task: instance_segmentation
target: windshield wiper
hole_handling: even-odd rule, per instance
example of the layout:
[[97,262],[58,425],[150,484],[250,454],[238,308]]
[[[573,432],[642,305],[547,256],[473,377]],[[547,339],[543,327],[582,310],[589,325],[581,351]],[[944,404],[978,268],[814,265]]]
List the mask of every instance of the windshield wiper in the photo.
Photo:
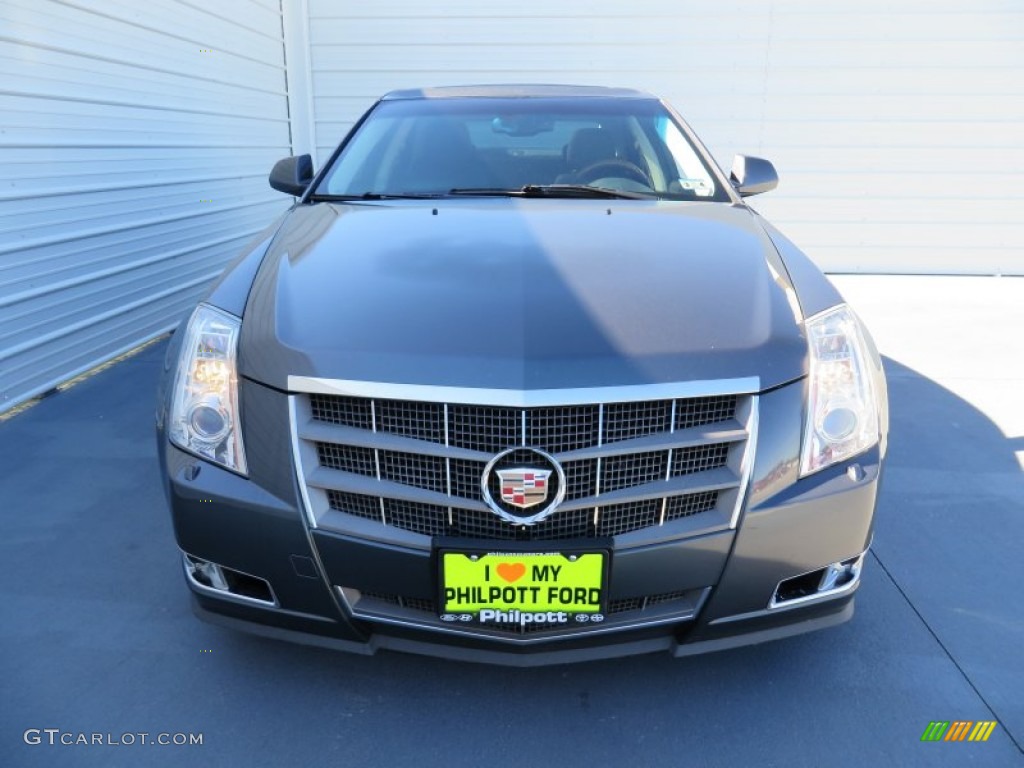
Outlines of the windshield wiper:
[[449,195],[466,196],[498,196],[538,198],[542,197],[559,198],[634,199],[648,199],[657,198],[655,194],[573,184],[529,184],[517,189],[489,188],[456,188],[449,190]]
[[310,194],[309,200],[315,202],[350,201],[360,201],[365,200],[369,201],[399,199],[436,199],[445,197],[446,193],[386,193],[367,192],[356,195]]
[[576,184],[529,184],[519,188],[454,188],[444,192],[403,192],[399,193],[367,192],[356,195],[313,194],[307,199],[311,202],[341,202],[414,199],[437,199],[452,196],[511,197],[536,198],[647,199],[657,198],[657,194],[630,191]]

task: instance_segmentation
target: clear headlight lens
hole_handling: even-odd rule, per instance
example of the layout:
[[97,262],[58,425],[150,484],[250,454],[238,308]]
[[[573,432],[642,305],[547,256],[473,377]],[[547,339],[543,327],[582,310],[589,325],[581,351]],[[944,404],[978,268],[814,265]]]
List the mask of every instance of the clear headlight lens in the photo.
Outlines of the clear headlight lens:
[[846,305],[840,305],[807,320],[806,325],[810,350],[809,396],[801,460],[801,475],[807,475],[862,452],[874,445],[879,439],[879,424],[877,404],[870,371],[868,347],[859,320]]
[[240,320],[234,316],[201,303],[194,312],[186,328],[174,384],[168,431],[170,440],[180,447],[244,475],[247,470],[238,417],[236,354]]

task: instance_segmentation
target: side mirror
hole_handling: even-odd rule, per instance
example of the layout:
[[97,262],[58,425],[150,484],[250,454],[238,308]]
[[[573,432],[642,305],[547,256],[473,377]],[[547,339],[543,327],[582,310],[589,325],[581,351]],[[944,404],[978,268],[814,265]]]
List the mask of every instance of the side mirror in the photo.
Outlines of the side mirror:
[[777,187],[779,179],[773,164],[768,160],[756,157],[737,154],[734,158],[730,175],[730,179],[734,187],[741,196],[745,197],[769,191]]
[[275,164],[269,176],[269,184],[274,189],[297,197],[303,194],[313,178],[313,168],[311,156],[307,154],[283,158]]

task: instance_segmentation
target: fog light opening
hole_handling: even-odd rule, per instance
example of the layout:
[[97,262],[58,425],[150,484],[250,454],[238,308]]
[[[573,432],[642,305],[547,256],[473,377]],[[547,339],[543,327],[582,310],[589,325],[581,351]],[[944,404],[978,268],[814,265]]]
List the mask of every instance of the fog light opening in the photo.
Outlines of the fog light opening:
[[203,590],[229,594],[239,598],[275,605],[276,601],[272,589],[266,580],[205,560],[186,554],[184,556],[186,572],[191,582]]
[[852,589],[859,580],[863,559],[863,554],[783,581],[779,583],[769,604],[769,609],[793,605],[813,600],[837,596]]

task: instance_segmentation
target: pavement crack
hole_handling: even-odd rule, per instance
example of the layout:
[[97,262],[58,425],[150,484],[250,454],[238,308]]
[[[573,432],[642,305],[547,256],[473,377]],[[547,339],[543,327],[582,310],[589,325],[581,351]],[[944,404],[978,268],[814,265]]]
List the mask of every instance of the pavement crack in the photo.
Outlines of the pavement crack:
[[945,654],[996,721],[999,722],[1007,736],[1020,753],[1024,756],[1024,748],[1007,726],[1006,722],[1002,719],[982,693],[977,687],[946,645],[922,614],[917,608],[875,551],[873,549],[869,552],[874,560],[889,579],[906,603],[918,618]]

